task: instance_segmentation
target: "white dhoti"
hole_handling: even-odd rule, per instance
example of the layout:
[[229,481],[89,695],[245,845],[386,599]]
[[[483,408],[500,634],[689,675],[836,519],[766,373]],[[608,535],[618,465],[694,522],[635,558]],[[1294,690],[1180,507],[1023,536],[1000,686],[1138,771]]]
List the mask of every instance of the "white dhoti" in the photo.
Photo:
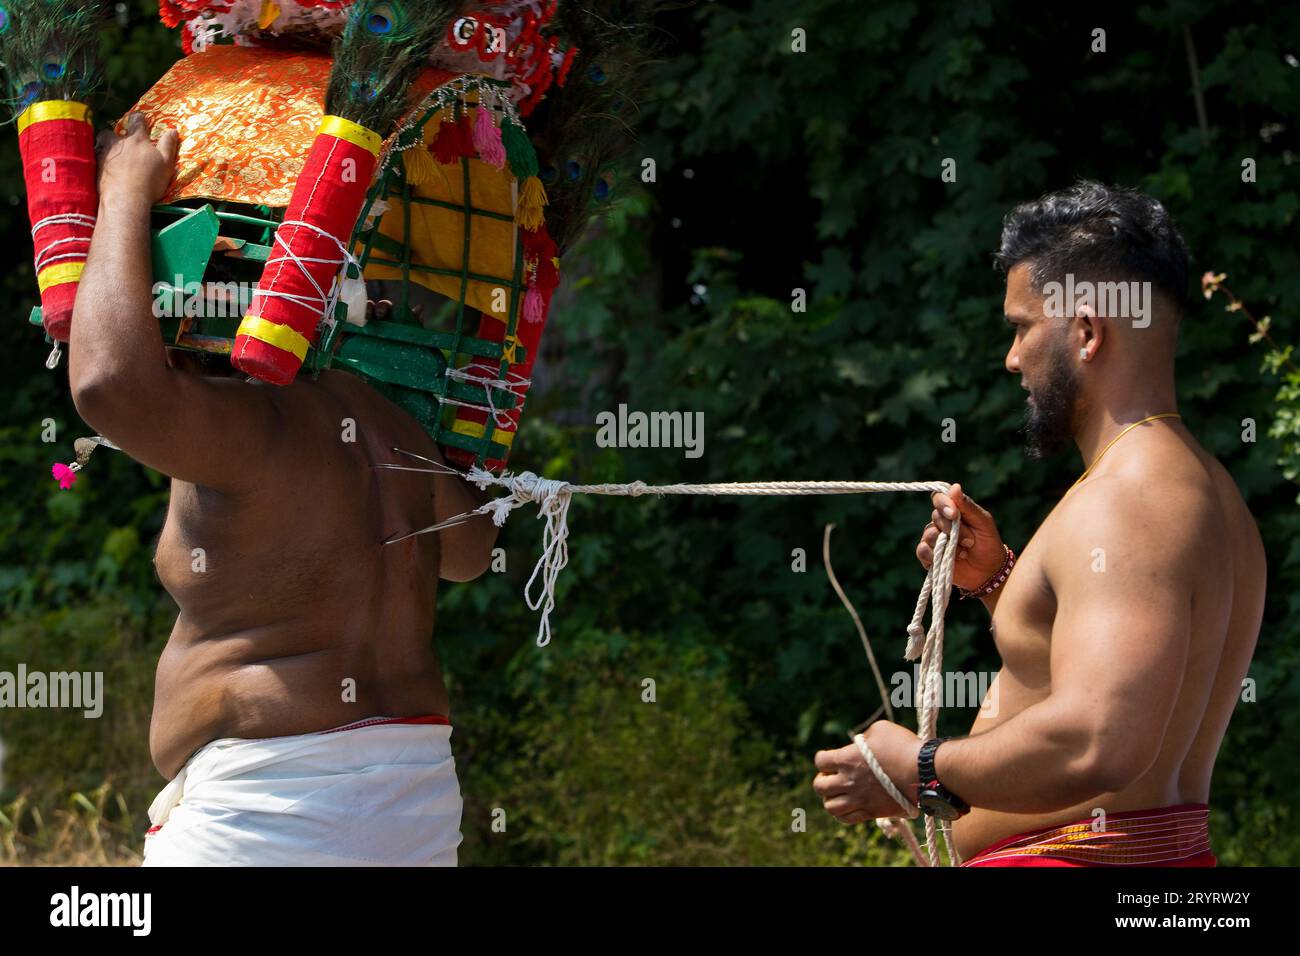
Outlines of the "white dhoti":
[[462,805],[450,743],[451,727],[444,723],[416,723],[373,718],[323,732],[263,739],[217,739],[198,750],[148,808],[152,826],[145,840],[144,866],[289,866],[456,865]]

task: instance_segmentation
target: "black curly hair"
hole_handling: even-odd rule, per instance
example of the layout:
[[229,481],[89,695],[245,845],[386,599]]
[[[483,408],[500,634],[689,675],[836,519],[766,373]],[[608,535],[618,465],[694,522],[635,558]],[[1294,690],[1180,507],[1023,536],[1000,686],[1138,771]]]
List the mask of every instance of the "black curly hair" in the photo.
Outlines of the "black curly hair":
[[1004,217],[1000,247],[994,256],[995,267],[1004,274],[1021,261],[1031,264],[1031,283],[1037,291],[1048,281],[1062,281],[1065,273],[1111,280],[1148,281],[1165,296],[1180,319],[1188,304],[1189,250],[1165,208],[1157,200],[1134,189],[1106,186],[1096,181],[1084,181],[1017,206]]

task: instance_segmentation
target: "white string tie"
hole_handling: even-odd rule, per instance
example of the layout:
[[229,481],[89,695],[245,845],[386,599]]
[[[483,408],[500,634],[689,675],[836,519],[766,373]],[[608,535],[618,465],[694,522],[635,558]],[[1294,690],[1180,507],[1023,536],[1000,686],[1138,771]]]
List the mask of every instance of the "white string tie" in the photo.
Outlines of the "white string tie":
[[[34,268],[37,273],[53,262],[70,259],[83,260],[87,258],[91,235],[67,237],[55,240],[38,252],[34,262]],[[36,222],[31,228],[31,236],[35,242],[38,231],[49,226],[58,225],[79,226],[92,231],[96,223],[96,216],[77,213],[61,213],[46,217]],[[55,247],[70,243],[81,243],[87,245],[85,250],[57,255],[50,255]]]
[[[287,261],[296,265],[315,291],[315,296],[259,288],[254,296],[254,305],[258,298],[283,298],[302,306],[321,318],[331,328],[335,323],[334,315],[342,286],[341,277],[346,274],[346,266],[350,265],[360,267],[357,259],[338,238],[313,224],[302,220],[288,220],[281,222],[275,233],[273,248],[277,245],[283,248],[285,254],[268,258],[266,266]],[[332,241],[340,252],[338,258],[324,258],[300,256],[293,252],[283,234],[285,228],[290,226],[304,228]],[[325,292],[306,267],[308,263],[330,264],[336,267],[329,292]]]

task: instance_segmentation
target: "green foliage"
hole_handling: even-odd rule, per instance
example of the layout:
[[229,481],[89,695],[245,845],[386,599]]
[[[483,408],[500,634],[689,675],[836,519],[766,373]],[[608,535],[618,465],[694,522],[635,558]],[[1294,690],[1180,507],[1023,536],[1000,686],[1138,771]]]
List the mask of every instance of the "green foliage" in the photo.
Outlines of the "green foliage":
[[[154,668],[170,627],[174,606],[166,595],[153,597],[158,613],[144,617],[153,622],[151,631],[142,630],[130,609],[117,597],[99,598],[84,604],[12,615],[0,622],[0,669],[12,672],[23,662],[29,672],[102,672],[101,716],[88,718],[79,709],[6,709],[0,712],[0,732],[5,748],[0,807],[0,859],[101,863],[128,857],[140,847],[147,821],[145,811],[161,784],[148,751]],[[130,541],[130,535],[109,535],[116,542]]]
[[[1278,459],[1278,464],[1287,480],[1300,481],[1300,373],[1288,372],[1276,396],[1276,415],[1269,429],[1269,436],[1279,440],[1282,445],[1282,452]],[[1296,502],[1300,505],[1300,493]]]
[[[549,656],[548,678],[537,693],[520,702],[514,719],[492,730],[509,755],[502,764],[460,760],[466,798],[467,859],[519,860],[556,865],[698,865],[887,863],[901,858],[877,831],[868,843],[860,829],[845,828],[823,813],[808,786],[792,787],[778,771],[791,762],[775,753],[771,742],[747,731],[748,717],[717,660],[699,650],[683,652],[661,641],[583,634]],[[802,778],[812,775],[801,759],[796,761]]]
[[[12,140],[0,152],[0,181],[4,189],[0,206],[0,229],[8,241],[9,263],[0,282],[7,320],[0,324],[0,378],[7,384],[0,418],[0,495],[6,504],[0,511],[0,614],[72,606],[107,585],[141,622],[158,598],[151,562],[152,549],[139,548],[128,556],[120,533],[105,552],[105,543],[117,532],[131,533],[143,544],[160,531],[168,493],[166,480],[115,453],[101,451],[71,491],[60,491],[50,476],[51,464],[73,460],[73,439],[91,433],[79,419],[69,395],[66,350],[61,365],[51,372],[43,366],[49,347],[26,319],[38,300],[18,149]],[[180,52],[178,38],[158,22],[157,4],[149,0],[132,0],[123,16],[109,20],[99,35],[107,83],[97,104],[99,122],[118,118],[166,69]]]

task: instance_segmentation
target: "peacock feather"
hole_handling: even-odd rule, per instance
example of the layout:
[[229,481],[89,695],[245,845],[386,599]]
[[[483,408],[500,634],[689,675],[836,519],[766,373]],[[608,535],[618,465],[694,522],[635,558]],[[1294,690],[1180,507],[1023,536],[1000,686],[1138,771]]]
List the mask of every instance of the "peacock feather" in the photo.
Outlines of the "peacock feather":
[[98,53],[99,33],[106,11],[102,3],[83,0],[0,0],[0,62],[4,68],[3,100],[13,119],[34,102],[45,100],[71,100],[83,102],[100,84],[101,74]]
[[429,53],[441,39],[449,21],[456,11],[458,4],[444,0],[357,0],[352,7],[343,34],[335,41],[334,60],[326,95],[326,111],[384,135],[409,107],[407,95],[411,84],[427,61]]
[[620,0],[599,3],[576,0],[561,0],[553,26],[568,48],[578,48],[564,85],[550,87],[537,109],[529,126],[538,130],[534,140],[538,155],[539,175],[547,193],[546,226],[562,257],[613,193],[619,168],[635,141],[633,126],[648,84],[648,69],[653,57],[652,22],[656,14],[669,7],[663,0]]

